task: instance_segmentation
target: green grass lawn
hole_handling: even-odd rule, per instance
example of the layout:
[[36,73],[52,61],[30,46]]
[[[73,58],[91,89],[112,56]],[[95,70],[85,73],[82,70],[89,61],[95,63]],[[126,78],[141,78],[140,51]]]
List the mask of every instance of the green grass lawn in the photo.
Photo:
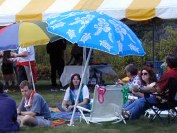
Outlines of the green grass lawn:
[[[63,125],[55,127],[25,127],[21,128],[20,132],[23,133],[52,133],[56,132],[65,133],[176,133],[177,131],[177,124],[176,123],[164,124],[157,119],[155,121],[151,122],[150,122],[148,118],[142,116],[141,119],[137,120],[129,120],[126,125],[121,122],[122,123],[111,124],[113,123],[95,124],[86,125],[85,121],[79,122],[75,122],[75,126],[70,127],[66,125]],[[37,92],[43,95],[43,96],[51,107],[56,107],[57,103],[62,101],[63,95],[64,97],[64,92],[58,91],[60,92],[50,92],[50,88],[49,84],[51,83],[44,81],[40,81],[36,86],[36,88]],[[8,94],[16,100],[17,104],[18,105],[22,97],[20,91],[16,91],[18,92],[9,92]]]

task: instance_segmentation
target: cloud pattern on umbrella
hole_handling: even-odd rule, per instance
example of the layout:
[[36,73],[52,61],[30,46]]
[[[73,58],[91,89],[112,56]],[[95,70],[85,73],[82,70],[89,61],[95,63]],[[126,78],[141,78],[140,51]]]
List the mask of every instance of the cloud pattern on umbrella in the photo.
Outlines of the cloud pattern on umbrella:
[[145,53],[140,41],[131,29],[126,25],[120,21],[113,18],[107,15],[98,12],[90,11],[79,11],[75,10],[77,11],[70,11],[62,13],[57,16],[54,16],[47,19],[48,26],[47,30],[52,33],[56,34],[65,38],[73,43],[78,43],[79,46],[91,48],[96,49],[115,55],[117,54],[121,56],[134,55],[143,56]]

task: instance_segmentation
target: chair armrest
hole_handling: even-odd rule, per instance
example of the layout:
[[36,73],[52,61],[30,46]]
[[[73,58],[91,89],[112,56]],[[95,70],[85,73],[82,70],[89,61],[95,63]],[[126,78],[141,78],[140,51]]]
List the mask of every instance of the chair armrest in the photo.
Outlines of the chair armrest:
[[90,112],[92,111],[90,110],[80,106],[77,106],[77,108],[83,111]]

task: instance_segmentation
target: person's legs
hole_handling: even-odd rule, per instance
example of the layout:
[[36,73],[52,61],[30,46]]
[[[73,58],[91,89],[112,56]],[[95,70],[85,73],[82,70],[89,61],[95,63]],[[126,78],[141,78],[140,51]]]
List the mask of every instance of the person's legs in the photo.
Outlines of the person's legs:
[[6,90],[7,89],[9,88],[9,84],[8,80],[9,82],[8,78],[8,74],[3,74],[3,77],[5,84],[4,86]]
[[[62,112],[66,112],[62,107],[62,103],[59,103],[57,106],[60,111]],[[68,104],[65,106],[68,107],[70,105]]]
[[17,120],[18,118],[18,122],[20,122],[20,126],[25,126],[23,125],[30,126],[37,126],[38,122],[36,118],[29,115],[25,115],[27,116],[18,116]]
[[30,66],[24,66],[26,72],[27,78],[29,83],[32,83],[32,69],[31,71]]
[[53,87],[56,87],[57,86],[56,79],[56,66],[53,64],[51,64],[51,82]]
[[[136,119],[140,117],[140,115],[142,115],[148,107],[146,105],[146,99],[145,98],[141,98],[137,100],[136,99],[134,107],[127,111],[131,112],[130,113],[130,118],[132,119]],[[148,101],[152,103],[156,103],[154,97],[153,96],[149,96],[151,97],[147,98]]]
[[18,84],[19,84],[24,80],[28,80],[27,77],[26,72],[24,66],[19,66],[18,71]]
[[128,107],[135,101],[131,100],[128,100],[125,104],[124,103],[122,107],[124,110],[128,110]]
[[37,126],[50,126],[50,120],[46,119],[42,116],[35,116],[35,117],[37,121]]
[[63,72],[64,68],[64,64],[60,64],[62,65],[58,66],[57,71],[58,75],[59,87],[62,87],[62,85],[60,81],[60,78]]

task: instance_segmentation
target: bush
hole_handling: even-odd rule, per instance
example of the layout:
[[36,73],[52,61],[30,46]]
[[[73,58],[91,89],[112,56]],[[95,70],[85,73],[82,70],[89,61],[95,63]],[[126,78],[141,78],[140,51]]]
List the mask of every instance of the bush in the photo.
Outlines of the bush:
[[46,66],[39,64],[37,66],[37,76],[38,80],[45,80],[50,79],[50,67],[48,66]]

